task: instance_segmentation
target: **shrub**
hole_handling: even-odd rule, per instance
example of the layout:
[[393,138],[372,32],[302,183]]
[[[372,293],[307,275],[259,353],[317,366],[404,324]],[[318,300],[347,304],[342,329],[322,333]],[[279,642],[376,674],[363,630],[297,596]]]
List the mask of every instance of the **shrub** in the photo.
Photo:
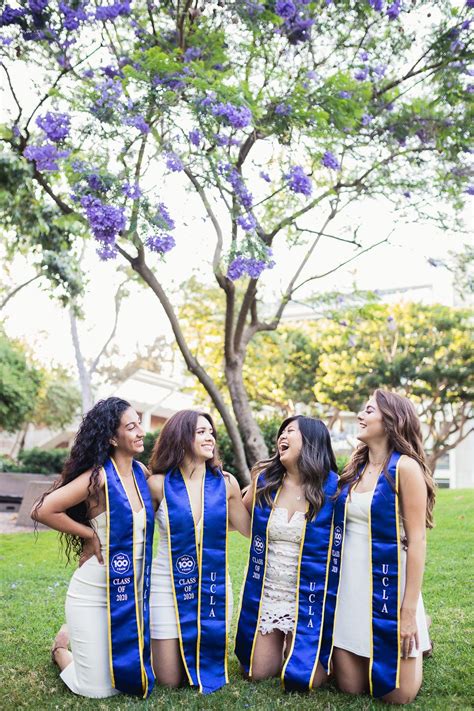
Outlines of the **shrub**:
[[146,466],[148,466],[154,444],[161,430],[157,430],[153,432],[147,432],[144,437],[144,451],[139,455],[136,458]]
[[47,450],[36,448],[24,450],[18,455],[18,463],[10,471],[46,474],[56,474],[62,471],[65,461],[69,454],[69,450],[64,448]]

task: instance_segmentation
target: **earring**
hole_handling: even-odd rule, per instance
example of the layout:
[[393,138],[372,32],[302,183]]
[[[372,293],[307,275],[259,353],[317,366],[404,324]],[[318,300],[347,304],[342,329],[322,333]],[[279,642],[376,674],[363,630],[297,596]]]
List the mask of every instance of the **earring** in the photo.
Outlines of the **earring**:
[[112,440],[111,439],[110,444],[115,447],[117,446],[117,445],[116,441]]

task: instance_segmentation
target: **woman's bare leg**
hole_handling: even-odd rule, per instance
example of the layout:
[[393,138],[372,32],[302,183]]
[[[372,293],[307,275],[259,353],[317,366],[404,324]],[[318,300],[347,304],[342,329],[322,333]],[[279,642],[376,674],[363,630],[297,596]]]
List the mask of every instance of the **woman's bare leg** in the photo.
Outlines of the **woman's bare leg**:
[[339,689],[345,693],[354,694],[361,694],[369,692],[369,659],[335,647],[332,658],[333,664],[333,672],[336,683]]
[[284,633],[279,630],[275,630],[267,634],[258,633],[253,657],[252,672],[251,680],[258,681],[277,676],[281,673],[285,637]]
[[407,704],[412,702],[418,694],[422,681],[422,662],[423,658],[421,653],[415,658],[401,659],[400,674],[400,687],[394,690],[382,698],[383,701],[394,704]]
[[63,624],[55,637],[51,651],[51,655],[54,662],[62,672],[73,660],[72,653],[68,650],[69,640],[67,625]]
[[185,672],[181,657],[178,639],[166,639],[158,640],[152,639],[152,644],[153,666],[157,684],[174,688],[180,687],[183,683],[185,679]]

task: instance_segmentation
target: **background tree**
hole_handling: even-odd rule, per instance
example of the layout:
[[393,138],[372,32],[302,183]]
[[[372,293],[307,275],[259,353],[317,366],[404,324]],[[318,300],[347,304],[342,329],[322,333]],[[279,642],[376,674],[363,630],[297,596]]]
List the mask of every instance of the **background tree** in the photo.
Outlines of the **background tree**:
[[[20,1],[19,7],[6,5],[0,17],[4,29],[2,66],[10,93],[13,117],[2,133],[8,152],[29,161],[29,172],[39,188],[34,197],[60,209],[72,233],[85,223],[98,243],[102,259],[124,258],[157,296],[169,320],[186,365],[209,394],[231,437],[241,480],[247,479],[248,465],[268,452],[243,381],[248,344],[259,333],[277,330],[286,305],[300,288],[324,274],[314,273],[312,256],[330,238],[347,250],[327,274],[372,248],[356,229],[344,231],[341,217],[359,199],[388,197],[400,216],[431,216],[446,225],[446,216],[433,206],[462,207],[465,191],[470,192],[466,162],[471,98],[466,63],[471,55],[468,17],[473,2],[460,9],[446,1],[418,4],[372,0],[353,1],[261,0],[162,2],[159,6],[143,0],[99,4],[78,0],[70,5],[52,0]],[[228,403],[215,382],[189,348],[165,283],[161,261],[174,244],[174,221],[156,189],[165,173],[176,174],[178,189],[196,194],[215,237],[211,270],[227,301],[221,336]],[[269,318],[262,318],[257,291],[262,274],[274,265],[271,249],[286,241],[301,257],[292,274],[288,274],[281,300]],[[14,72],[17,65],[44,67],[33,111],[21,104]],[[189,227],[189,239],[195,238],[195,228]]]
[[8,339],[3,330],[0,327],[0,427],[9,432],[15,432],[26,423],[34,411],[42,380],[41,370],[28,363],[24,348],[19,342]]
[[377,387],[384,387],[405,394],[414,401],[426,429],[426,445],[429,452],[429,463],[433,470],[438,459],[447,452],[455,447],[473,431],[474,353],[472,334],[472,314],[469,310],[457,309],[439,305],[430,306],[411,303],[392,304],[370,303],[364,306],[338,311],[337,316],[318,323],[315,333],[320,351],[319,363],[315,374],[314,395],[319,402],[343,410],[357,412],[368,395]]

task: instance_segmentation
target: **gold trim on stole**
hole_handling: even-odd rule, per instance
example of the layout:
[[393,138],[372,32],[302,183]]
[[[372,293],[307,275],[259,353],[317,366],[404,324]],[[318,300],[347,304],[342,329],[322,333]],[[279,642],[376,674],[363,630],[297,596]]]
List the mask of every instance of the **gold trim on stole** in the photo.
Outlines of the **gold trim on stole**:
[[[249,666],[249,679],[252,675],[252,668],[253,660],[257,637],[259,632],[259,627],[262,603],[265,591],[265,583],[268,558],[268,531],[271,519],[280,493],[282,488],[281,484],[276,493],[269,516],[266,527],[265,544],[265,564],[263,574],[263,579],[262,590],[259,605],[256,627],[251,652]],[[255,505],[255,499],[258,477],[256,477],[254,500],[254,507]],[[250,546],[252,546],[253,541],[252,534],[251,537]],[[251,549],[250,547],[249,556],[249,561]],[[252,524],[253,522],[253,513],[252,515]]]
[[400,632],[401,610],[401,582],[400,559],[400,548],[401,544],[400,539],[399,503],[399,465],[401,457],[400,456],[396,464],[395,481],[395,508],[396,524],[397,546],[397,559],[398,569],[397,592],[397,627],[398,649],[397,661],[396,688],[400,688],[400,669],[401,665]]
[[[299,611],[300,582],[301,568],[301,563],[302,555],[305,539],[307,524],[307,519],[305,515],[304,525],[304,529],[302,532],[298,556],[297,569],[296,594],[295,621],[293,630],[291,648],[284,664],[280,675],[280,679],[282,687],[285,688],[284,683],[284,674],[293,652],[296,639],[296,633],[298,621]],[[309,506],[308,502],[306,502],[306,513],[308,512]]]
[[[142,681],[142,690],[144,690],[143,698],[146,698],[148,683],[146,672],[143,661],[143,653],[144,643],[142,631],[143,617],[140,620],[136,566],[135,554],[136,534],[136,529],[134,517],[134,511],[127,491],[125,487],[117,465],[114,459],[110,457],[123,488],[132,512],[132,560],[134,576],[135,612],[137,627],[139,653]],[[144,510],[145,518],[144,540],[143,545],[144,549],[143,562],[143,567],[145,564],[145,553],[146,541],[145,537],[146,531],[146,510],[138,487],[136,481],[132,465],[132,475],[136,490]],[[142,587],[142,605],[143,603],[143,585]]]
[[193,682],[189,672],[184,652],[178,606],[175,588],[173,564],[171,548],[171,536],[169,520],[169,511],[166,499],[165,489],[163,487],[163,500],[166,504],[166,521],[168,540],[168,550],[170,570],[170,574],[172,586],[172,590],[178,634],[178,638],[182,661],[190,686],[192,686]]
[[[343,552],[345,539],[346,525],[347,509],[349,498],[349,494],[344,503],[344,508],[343,527],[344,533],[341,548],[340,567],[339,571],[339,575],[338,590],[336,596],[336,600],[334,613],[333,628],[333,637],[336,626],[337,613],[339,602],[339,587],[341,579],[342,574],[343,556]],[[330,671],[331,662],[334,649],[334,642],[332,642],[331,651],[328,660],[328,667]]]
[[111,679],[111,685],[115,690],[115,681],[113,668],[112,653],[111,619],[110,602],[110,572],[109,568],[110,560],[110,551],[109,547],[110,535],[110,510],[107,477],[105,470],[105,468],[102,468],[105,486],[106,508],[106,575],[107,593],[106,597],[107,605],[107,616],[108,624],[107,628],[109,655],[109,667]]

